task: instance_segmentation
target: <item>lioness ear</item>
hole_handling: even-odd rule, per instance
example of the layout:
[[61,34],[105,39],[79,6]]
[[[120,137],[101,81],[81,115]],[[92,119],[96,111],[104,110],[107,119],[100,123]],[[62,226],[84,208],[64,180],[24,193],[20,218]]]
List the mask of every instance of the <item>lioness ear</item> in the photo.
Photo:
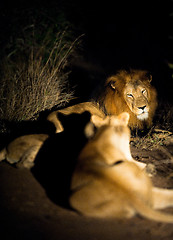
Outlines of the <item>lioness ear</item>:
[[84,133],[87,138],[89,139],[94,136],[95,132],[95,128],[93,123],[91,122],[87,123],[87,124],[84,129]]
[[129,117],[129,113],[125,112],[121,113],[119,116],[118,114],[118,118],[126,127],[128,124],[130,115]]
[[100,127],[105,124],[105,119],[102,118],[96,115],[92,115],[91,117],[91,121],[95,126],[96,127]]

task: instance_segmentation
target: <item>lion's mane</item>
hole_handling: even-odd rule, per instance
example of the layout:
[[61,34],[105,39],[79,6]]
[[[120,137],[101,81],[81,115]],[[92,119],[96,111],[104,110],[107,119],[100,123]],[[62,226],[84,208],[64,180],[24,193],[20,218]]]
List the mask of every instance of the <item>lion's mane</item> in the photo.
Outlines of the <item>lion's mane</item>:
[[[117,74],[110,77],[106,80],[104,92],[103,90],[102,93],[97,100],[102,108],[104,109],[106,114],[111,115],[118,115],[123,112],[128,112],[130,116],[129,125],[130,128],[133,129],[137,128],[138,129],[142,129],[145,127],[143,126],[151,127],[153,119],[157,105],[157,94],[156,90],[151,84],[151,76],[148,75],[147,71],[141,70],[132,70],[128,71],[122,70],[117,73]],[[148,94],[147,99],[149,108],[148,117],[147,119],[143,120],[143,121],[138,119],[136,115],[131,111],[125,100],[124,93],[127,83],[130,83],[133,87],[135,89],[137,85],[143,85],[147,91]]]

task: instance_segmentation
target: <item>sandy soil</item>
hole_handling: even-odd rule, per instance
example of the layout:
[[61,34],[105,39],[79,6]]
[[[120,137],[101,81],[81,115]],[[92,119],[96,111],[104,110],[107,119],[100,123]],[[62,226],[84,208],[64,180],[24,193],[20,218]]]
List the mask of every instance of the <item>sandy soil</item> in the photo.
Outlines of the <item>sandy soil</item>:
[[[50,200],[41,184],[37,181],[32,172],[26,169],[18,169],[5,162],[0,162],[0,210],[1,222],[0,229],[3,236],[3,240],[10,239],[24,239],[59,240],[81,240],[100,240],[104,239],[109,240],[131,239],[136,240],[162,240],[173,240],[173,225],[151,221],[138,216],[128,220],[106,219],[97,219],[81,216],[71,210],[62,207],[54,203]],[[154,164],[155,166],[153,181],[156,186],[173,188],[173,164],[167,162],[168,156],[165,151],[156,148],[152,150],[140,149],[133,146],[131,148],[133,157],[141,161]],[[173,154],[173,145],[168,145],[165,150],[170,152],[169,153]],[[173,209],[167,209],[168,212],[173,213]]]

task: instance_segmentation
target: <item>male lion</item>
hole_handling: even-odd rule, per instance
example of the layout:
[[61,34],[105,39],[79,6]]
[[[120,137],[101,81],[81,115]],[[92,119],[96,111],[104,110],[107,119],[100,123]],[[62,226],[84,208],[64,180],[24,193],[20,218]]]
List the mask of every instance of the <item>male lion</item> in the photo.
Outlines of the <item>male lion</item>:
[[89,111],[93,115],[97,115],[103,118],[107,115],[117,115],[125,111],[129,113],[130,117],[128,125],[132,129],[142,129],[146,126],[147,127],[151,127],[153,119],[157,105],[157,93],[155,88],[151,84],[151,77],[152,76],[148,77],[147,72],[142,70],[132,70],[128,71],[122,70],[115,75],[107,79],[105,86],[105,88],[99,96],[99,97],[90,102],[85,102],[81,103],[62,109],[50,113],[47,119],[53,123],[56,128],[56,133],[63,131],[62,125],[58,118],[58,113],[63,113],[64,115],[68,115],[74,113],[80,114],[85,111]]
[[[93,139],[88,142],[80,153],[77,164],[72,177],[71,188],[72,193],[69,200],[71,206],[79,212],[85,215],[95,217],[114,217],[125,218],[134,216],[137,213],[149,219],[164,222],[173,223],[173,215],[162,213],[154,209],[161,209],[169,206],[173,206],[173,190],[162,189],[153,187],[149,177],[144,170],[136,164],[134,160],[130,162],[129,155],[129,131],[127,124],[129,116],[128,113],[123,113],[117,117],[112,116],[106,121],[104,120]],[[92,116],[94,123],[95,121],[95,116]],[[96,117],[97,123],[99,119]],[[96,122],[95,125],[99,126]]]
[[128,126],[132,129],[142,129],[146,126],[147,127],[151,127],[153,119],[157,105],[157,95],[156,90],[151,84],[151,75],[149,78],[146,71],[142,70],[132,70],[128,71],[122,70],[115,75],[108,78],[105,85],[105,88],[102,95],[98,97],[98,101],[100,105],[104,107],[106,114],[111,115],[117,115],[125,111],[129,113],[130,117]]

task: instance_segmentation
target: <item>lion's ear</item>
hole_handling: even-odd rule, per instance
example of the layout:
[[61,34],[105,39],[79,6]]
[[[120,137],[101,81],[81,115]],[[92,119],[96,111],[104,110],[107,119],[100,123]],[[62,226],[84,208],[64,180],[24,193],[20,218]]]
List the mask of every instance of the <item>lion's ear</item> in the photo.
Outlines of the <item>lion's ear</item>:
[[118,119],[126,126],[128,125],[129,119],[130,118],[129,113],[125,112],[122,113],[118,115]]
[[111,88],[114,89],[115,89],[115,81],[111,81],[110,84]]
[[116,77],[114,76],[110,77],[107,79],[107,81],[108,85],[113,89],[115,90],[116,86],[115,87],[116,81]]
[[146,74],[147,80],[148,78],[149,84],[152,80],[152,74],[149,72],[147,72]]
[[149,80],[150,84],[152,80],[152,75],[150,73],[149,75]]
[[100,127],[102,125],[103,119],[100,117],[96,115],[92,115],[91,117],[91,121],[96,127]]
[[104,125],[105,124],[107,124],[108,120],[107,118],[104,119],[96,115],[92,115],[91,117],[91,121],[95,126],[96,127],[98,128]]
[[95,127],[93,123],[91,122],[87,123],[87,124],[84,129],[84,133],[87,138],[89,139],[93,137],[95,133]]

